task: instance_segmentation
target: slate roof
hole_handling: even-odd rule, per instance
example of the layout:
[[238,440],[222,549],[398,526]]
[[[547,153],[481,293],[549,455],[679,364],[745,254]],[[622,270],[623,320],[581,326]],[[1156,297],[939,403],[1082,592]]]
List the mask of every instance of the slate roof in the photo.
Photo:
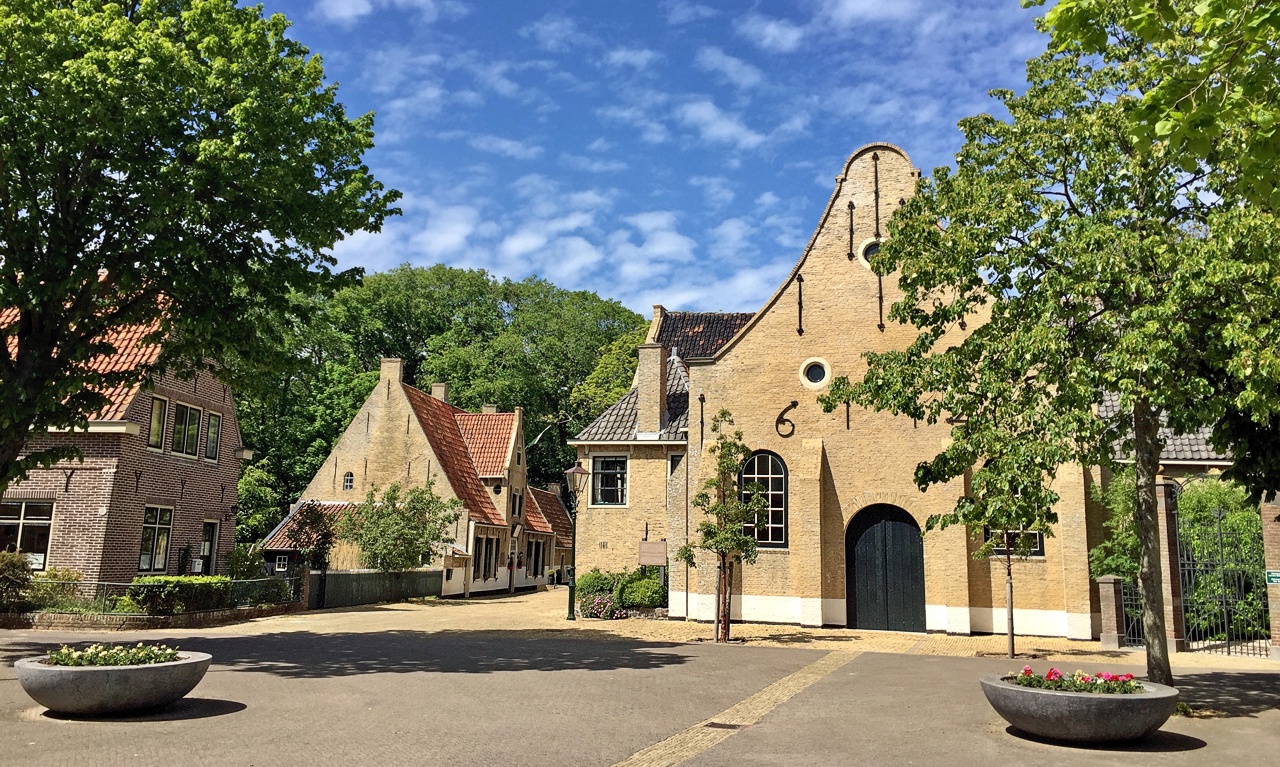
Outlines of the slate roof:
[[671,349],[676,349],[680,357],[687,359],[711,358],[754,317],[754,313],[672,312],[663,314],[656,341]]
[[514,413],[476,413],[462,412],[455,415],[459,430],[466,444],[472,461],[480,477],[502,477],[506,470],[511,451],[513,433],[516,427],[516,418]]
[[[117,350],[113,355],[100,355],[91,359],[88,364],[91,370],[102,373],[126,372],[154,364],[158,359],[161,349],[159,345],[144,343],[144,339],[156,330],[157,325],[153,323],[114,330],[107,334],[105,340]],[[103,392],[108,401],[103,410],[87,419],[93,421],[123,421],[126,411],[141,387],[140,383],[110,387]],[[0,310],[0,327],[8,327],[17,321],[19,313],[17,308],[11,307]],[[16,354],[17,340],[15,336],[7,336],[7,344],[11,355]]]
[[[1164,446],[1160,457],[1161,461],[1197,462],[1202,461],[1231,461],[1230,456],[1219,453],[1213,448],[1209,441],[1211,429],[1204,428],[1188,434],[1176,434],[1171,428],[1161,427],[1159,434]],[[1099,415],[1105,418],[1115,417],[1119,409],[1119,396],[1113,393],[1107,393],[1099,405]]]
[[[604,442],[635,441],[638,419],[638,388],[633,388],[617,402],[604,411],[600,416],[576,436],[575,440]],[[657,437],[661,440],[683,440],[688,426],[688,401],[689,379],[684,362],[678,358],[668,361],[667,380],[667,424]]]
[[530,503],[526,507],[526,516],[532,521],[535,512],[547,527],[536,532],[554,533],[559,541],[562,548],[569,548],[572,537],[571,523],[567,512],[559,496],[545,490],[529,487],[527,489]]
[[[468,512],[472,520],[482,524],[505,525],[504,517],[495,507],[488,491],[480,480],[480,476],[469,452],[456,416],[465,412],[408,385],[402,384],[404,392],[424,433],[429,441],[454,492]],[[504,414],[478,414],[491,416]]]
[[312,507],[316,508],[332,522],[336,520],[340,515],[354,509],[357,504],[349,502],[319,501],[305,501],[300,504],[265,537],[262,546],[262,550],[296,550],[299,546],[290,538],[295,526],[298,513],[304,509]]

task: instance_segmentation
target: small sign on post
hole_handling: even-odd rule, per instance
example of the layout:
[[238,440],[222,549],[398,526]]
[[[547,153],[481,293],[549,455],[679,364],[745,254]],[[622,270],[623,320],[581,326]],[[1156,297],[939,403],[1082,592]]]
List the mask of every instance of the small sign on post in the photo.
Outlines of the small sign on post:
[[639,544],[639,555],[638,564],[642,566],[665,566],[668,564],[667,559],[667,544],[665,540],[660,541],[641,541]]
[[1266,570],[1266,583],[1270,585],[1280,585],[1280,570]]

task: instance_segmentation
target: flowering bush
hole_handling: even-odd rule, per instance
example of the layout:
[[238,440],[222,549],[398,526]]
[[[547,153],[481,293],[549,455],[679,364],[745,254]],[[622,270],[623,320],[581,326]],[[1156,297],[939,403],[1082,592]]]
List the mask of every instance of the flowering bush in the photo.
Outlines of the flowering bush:
[[612,594],[601,594],[583,598],[578,606],[582,617],[608,619],[621,619],[629,617],[628,612],[617,603]]
[[1102,672],[1091,675],[1079,670],[1070,675],[1065,675],[1056,668],[1052,668],[1043,676],[1035,675],[1030,666],[1024,666],[1021,672],[1010,674],[1011,681],[1021,686],[1058,691],[1116,694],[1130,694],[1144,692],[1144,687],[1129,673],[1118,675]]
[[58,650],[50,653],[45,661],[46,665],[63,666],[122,666],[145,665],[177,661],[179,657],[177,648],[171,648],[165,645],[145,645],[139,642],[136,647],[114,646],[95,644],[83,650],[75,650],[65,645]]

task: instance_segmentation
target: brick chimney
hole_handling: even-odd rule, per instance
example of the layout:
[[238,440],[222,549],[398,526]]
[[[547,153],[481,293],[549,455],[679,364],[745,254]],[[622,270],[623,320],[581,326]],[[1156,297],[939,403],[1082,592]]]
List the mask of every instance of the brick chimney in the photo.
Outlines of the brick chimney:
[[493,414],[498,412],[498,408],[496,404],[490,404],[486,403],[481,405],[481,412],[488,414]]
[[448,402],[449,386],[447,383],[433,383],[431,389],[431,396],[434,398],[446,403]]
[[668,351],[661,343],[646,343],[638,347],[637,385],[638,391],[637,439],[656,439],[666,422],[666,387]]
[[561,492],[562,488],[561,483],[557,482],[549,483],[546,488],[547,492],[554,495],[558,498],[561,497]]
[[380,380],[392,381],[398,384],[403,382],[403,360],[399,358],[382,358],[380,364]]

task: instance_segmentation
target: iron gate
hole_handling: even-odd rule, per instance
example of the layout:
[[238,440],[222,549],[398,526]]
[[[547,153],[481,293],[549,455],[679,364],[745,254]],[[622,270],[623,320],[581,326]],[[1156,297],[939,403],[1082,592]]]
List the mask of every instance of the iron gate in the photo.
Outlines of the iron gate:
[[1124,646],[1131,647],[1145,647],[1145,631],[1143,621],[1143,603],[1139,586],[1136,580],[1123,580],[1121,584],[1122,605],[1124,614]]
[[1256,513],[1225,514],[1218,510],[1210,513],[1177,514],[1179,567],[1182,592],[1184,633],[1188,650],[1234,655],[1267,656],[1270,648],[1269,614],[1260,516]]

